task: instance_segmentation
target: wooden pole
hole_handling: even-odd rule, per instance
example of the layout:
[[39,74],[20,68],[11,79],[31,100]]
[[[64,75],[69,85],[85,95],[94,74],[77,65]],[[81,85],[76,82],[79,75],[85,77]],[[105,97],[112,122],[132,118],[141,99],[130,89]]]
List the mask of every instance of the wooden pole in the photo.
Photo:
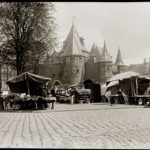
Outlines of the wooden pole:
[[30,95],[29,82],[28,84],[27,74],[25,74],[25,76],[27,83],[27,95]]
[[136,76],[136,95],[138,95],[138,80]]
[[27,92],[29,96],[30,94],[30,92],[28,80],[27,81]]

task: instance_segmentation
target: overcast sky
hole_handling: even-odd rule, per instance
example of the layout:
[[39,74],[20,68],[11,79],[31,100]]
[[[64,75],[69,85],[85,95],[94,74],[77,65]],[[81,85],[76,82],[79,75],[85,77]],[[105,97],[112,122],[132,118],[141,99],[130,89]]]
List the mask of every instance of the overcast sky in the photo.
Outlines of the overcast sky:
[[58,31],[59,39],[61,43],[65,40],[67,36],[72,25],[73,16],[75,16],[74,23],[77,29],[80,36],[84,37],[85,41],[86,47],[90,50],[94,42],[99,46],[103,48],[104,39],[106,42],[107,48],[114,60],[115,61],[119,46],[120,47],[123,60],[126,65],[138,63],[143,63],[143,59],[146,58],[149,62],[150,52],[150,2],[134,2],[130,3],[116,2],[55,2],[57,13],[56,11],[56,16],[58,27],[59,25]]

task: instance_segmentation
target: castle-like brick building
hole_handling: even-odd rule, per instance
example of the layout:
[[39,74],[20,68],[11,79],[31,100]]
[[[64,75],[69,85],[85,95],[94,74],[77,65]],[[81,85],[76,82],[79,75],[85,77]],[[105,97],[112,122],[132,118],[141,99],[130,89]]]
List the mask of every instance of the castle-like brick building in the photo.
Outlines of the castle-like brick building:
[[123,72],[127,70],[127,66],[125,66],[122,60],[121,55],[120,49],[119,49],[116,61],[116,63],[113,63],[112,58],[107,49],[107,47],[105,41],[103,47],[100,47],[95,44],[94,43],[90,51],[88,51],[84,43],[84,39],[81,37],[79,35],[74,24],[73,24],[67,37],[63,44],[63,46],[60,52],[54,51],[51,55],[47,56],[47,58],[45,62],[40,67],[39,74],[49,77],[51,77],[54,82],[54,80],[58,80],[60,81],[64,84],[75,84],[87,79],[92,79],[100,83],[105,83],[108,79],[112,77],[112,75],[118,73]]
[[[62,82],[60,83],[67,84],[75,84],[87,79],[92,79],[100,83],[104,83],[111,77],[116,74],[131,70],[142,74],[146,74],[149,75],[150,73],[150,58],[148,62],[147,63],[145,58],[144,63],[140,64],[133,64],[129,66],[126,66],[123,61],[120,48],[119,47],[115,63],[110,55],[106,45],[106,42],[104,40],[104,45],[101,47],[94,43],[90,51],[87,49],[84,43],[84,39],[81,37],[79,35],[74,24],[73,24],[67,37],[63,44],[62,48],[60,52],[54,51],[49,55],[47,57],[45,61],[38,65],[40,66],[36,74],[39,74],[52,78],[52,82],[58,80]],[[2,91],[8,90],[8,87],[5,82],[10,79],[16,76],[16,72],[15,68],[10,67],[12,66],[3,65],[1,69]],[[31,72],[33,71],[31,70],[27,70]]]

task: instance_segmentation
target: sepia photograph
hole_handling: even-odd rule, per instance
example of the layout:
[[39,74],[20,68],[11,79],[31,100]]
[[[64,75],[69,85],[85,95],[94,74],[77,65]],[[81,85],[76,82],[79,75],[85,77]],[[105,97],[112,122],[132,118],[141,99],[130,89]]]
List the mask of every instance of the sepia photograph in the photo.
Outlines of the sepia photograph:
[[29,2],[11,1],[13,2],[0,2],[0,148],[22,148],[71,149],[150,149],[150,2],[76,2],[47,1]]

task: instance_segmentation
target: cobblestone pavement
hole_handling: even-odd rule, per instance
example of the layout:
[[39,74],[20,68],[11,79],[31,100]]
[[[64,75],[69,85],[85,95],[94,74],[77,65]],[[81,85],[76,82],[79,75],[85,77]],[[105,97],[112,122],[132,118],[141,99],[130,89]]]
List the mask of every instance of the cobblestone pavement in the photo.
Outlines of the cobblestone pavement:
[[0,113],[0,148],[101,148],[105,149],[112,148],[128,148],[132,149],[145,148],[150,148],[150,108],[144,108],[143,106],[115,105],[111,106],[108,104],[77,104],[76,105],[58,104],[55,105],[55,110],[50,110],[50,109],[38,111],[28,111],[4,112],[4,111]]

